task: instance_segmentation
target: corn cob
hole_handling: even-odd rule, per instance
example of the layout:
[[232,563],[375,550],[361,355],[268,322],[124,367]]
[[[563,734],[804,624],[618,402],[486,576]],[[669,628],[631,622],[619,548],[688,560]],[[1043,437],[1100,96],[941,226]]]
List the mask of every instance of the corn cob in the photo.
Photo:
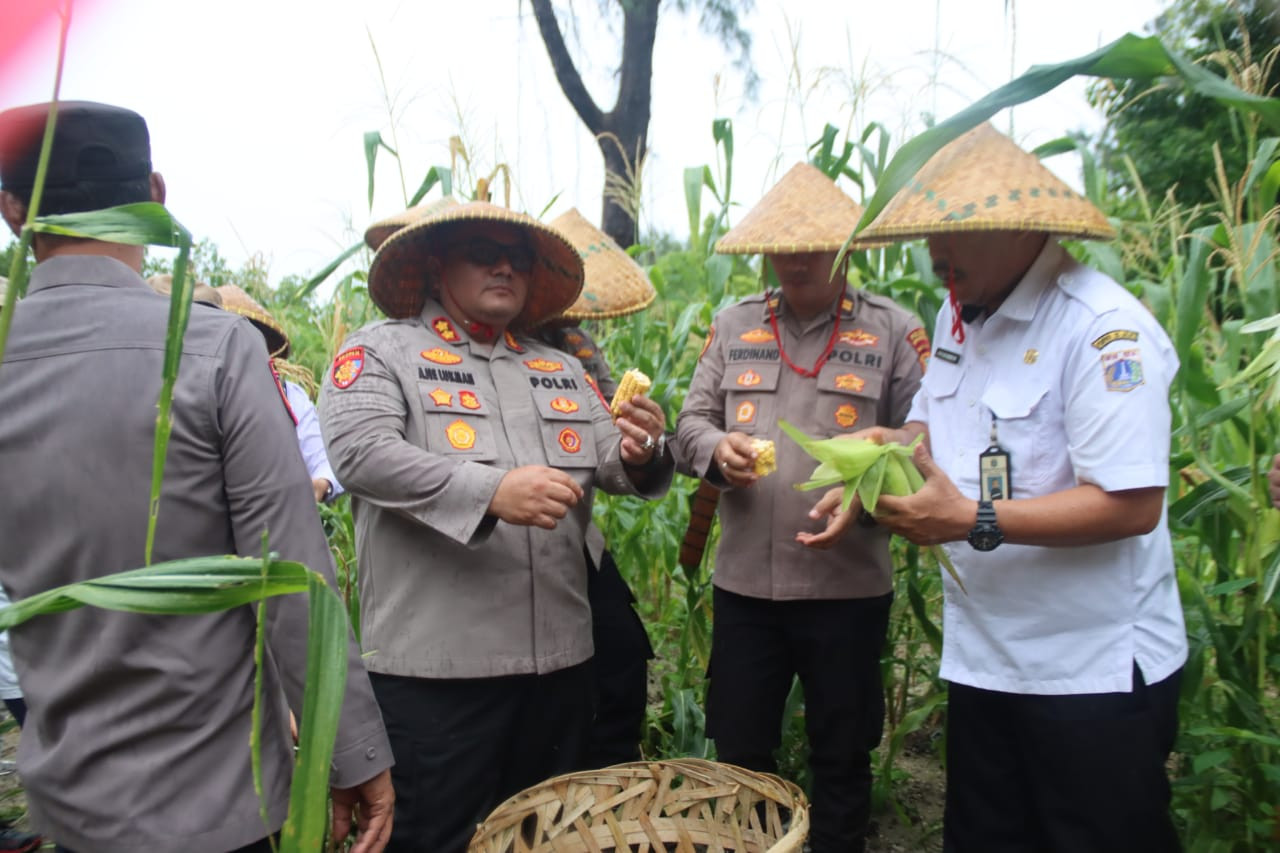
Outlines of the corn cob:
[[[879,444],[868,440],[830,439],[812,439],[784,420],[779,420],[779,427],[819,463],[808,480],[795,486],[799,490],[823,489],[843,482],[844,489],[840,509],[847,512],[856,496],[868,514],[873,514],[881,494],[903,496],[912,494],[920,489],[924,481],[912,458],[915,448],[923,438],[919,435],[909,446],[895,443]],[[963,592],[967,592],[944,549],[932,545],[929,549]]]
[[752,447],[757,455],[754,461],[754,473],[762,478],[777,470],[775,445],[772,440],[764,439],[752,439]]
[[651,381],[649,377],[639,370],[633,368],[626,371],[622,377],[610,405],[611,412],[615,420],[621,414],[621,405],[625,402],[629,402],[635,394],[646,395],[651,387]]

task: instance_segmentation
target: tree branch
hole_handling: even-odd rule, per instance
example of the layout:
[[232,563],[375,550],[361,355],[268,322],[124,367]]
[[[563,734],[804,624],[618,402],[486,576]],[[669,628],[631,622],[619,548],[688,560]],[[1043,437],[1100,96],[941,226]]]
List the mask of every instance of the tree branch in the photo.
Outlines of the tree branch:
[[566,46],[552,7],[550,0],[530,0],[536,21],[558,82],[566,97],[588,129],[596,136],[604,130],[604,115],[587,90]]

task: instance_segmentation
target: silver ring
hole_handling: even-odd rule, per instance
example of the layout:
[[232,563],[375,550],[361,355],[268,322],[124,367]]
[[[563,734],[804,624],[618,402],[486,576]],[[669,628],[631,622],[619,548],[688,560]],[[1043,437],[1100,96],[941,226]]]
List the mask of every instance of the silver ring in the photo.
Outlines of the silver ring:
[[727,470],[728,467],[727,462],[722,460],[720,463],[720,468],[721,466],[722,470]]
[[642,445],[642,450],[648,451],[653,449],[655,446],[655,441],[651,435],[646,435],[645,441]]

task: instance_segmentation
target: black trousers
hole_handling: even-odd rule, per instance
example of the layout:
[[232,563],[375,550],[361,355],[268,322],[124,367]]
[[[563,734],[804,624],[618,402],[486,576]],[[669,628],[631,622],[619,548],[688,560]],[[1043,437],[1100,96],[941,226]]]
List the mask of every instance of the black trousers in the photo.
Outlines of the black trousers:
[[653,657],[652,647],[640,618],[633,608],[634,598],[610,553],[605,550],[599,568],[591,566],[588,571],[588,596],[591,608],[594,649],[595,714],[590,729],[588,746],[582,761],[583,768],[592,769],[640,759],[639,745],[647,702],[647,661]]
[[1181,670],[1155,685],[1146,685],[1135,664],[1132,692],[1057,696],[1008,694],[952,683],[949,688],[947,735],[947,776],[944,834],[944,853],[1172,853],[1181,849],[1169,812],[1170,788],[1164,766],[1175,740]]
[[846,853],[863,850],[870,813],[871,766],[869,752],[879,744],[885,718],[880,663],[893,594],[868,599],[773,601],[744,597],[715,587],[713,637],[707,705],[707,733],[714,738],[719,760],[755,770],[776,772],[774,753],[780,745],[783,713],[794,676],[798,676],[805,694],[805,721],[813,780],[810,843],[813,853]]
[[471,679],[422,679],[370,673],[372,686],[383,716],[395,761],[391,774],[397,800],[392,839],[386,850],[449,853],[464,851],[478,824],[503,800],[548,778],[577,768],[591,719],[592,693],[590,662],[548,674]]

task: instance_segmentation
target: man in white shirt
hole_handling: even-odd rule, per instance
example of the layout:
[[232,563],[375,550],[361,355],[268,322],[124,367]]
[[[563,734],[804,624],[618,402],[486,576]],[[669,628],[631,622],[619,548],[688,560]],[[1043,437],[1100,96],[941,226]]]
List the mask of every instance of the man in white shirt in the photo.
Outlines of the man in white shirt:
[[[906,443],[921,433],[927,438],[915,456],[926,485],[910,498],[882,497],[876,515],[879,523],[919,544],[944,544],[967,592],[946,576],[942,676],[950,682],[944,848],[947,853],[1176,851],[1180,846],[1168,812],[1170,792],[1164,765],[1176,734],[1179,679],[1188,651],[1165,513],[1171,417],[1166,393],[1179,364],[1171,343],[1145,307],[1113,280],[1075,261],[1050,235],[1099,239],[1113,234],[1103,214],[1052,176],[1038,161],[986,124],[941,149],[861,236],[871,239],[926,237],[936,273],[949,283],[952,300],[939,311],[930,365],[902,430],[866,430],[861,437]],[[831,513],[838,494],[825,497],[814,513]],[[823,538],[848,525],[848,516],[836,516]]]

